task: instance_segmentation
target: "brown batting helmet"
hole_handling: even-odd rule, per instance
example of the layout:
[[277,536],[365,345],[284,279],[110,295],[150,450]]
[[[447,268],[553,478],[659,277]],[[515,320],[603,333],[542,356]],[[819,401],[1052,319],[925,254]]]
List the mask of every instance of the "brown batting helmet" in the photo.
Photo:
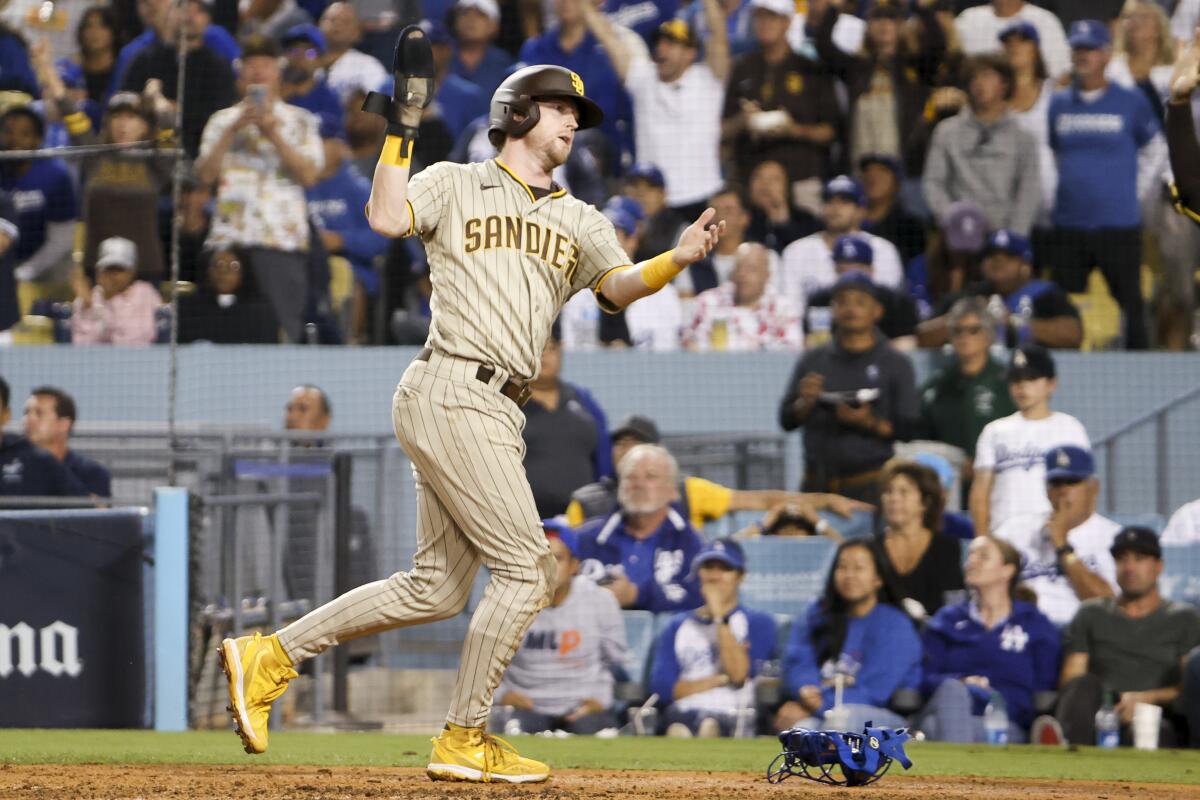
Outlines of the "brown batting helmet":
[[[583,80],[574,72],[559,66],[547,65],[534,65],[517,70],[499,86],[492,97],[489,120],[489,138],[496,142],[494,134],[501,133],[514,138],[520,138],[529,132],[540,120],[540,112],[535,101],[540,98],[565,98],[574,101],[579,111],[579,130],[594,127],[603,121],[603,112],[596,102],[585,96]],[[516,113],[522,115],[525,119],[515,120]]]

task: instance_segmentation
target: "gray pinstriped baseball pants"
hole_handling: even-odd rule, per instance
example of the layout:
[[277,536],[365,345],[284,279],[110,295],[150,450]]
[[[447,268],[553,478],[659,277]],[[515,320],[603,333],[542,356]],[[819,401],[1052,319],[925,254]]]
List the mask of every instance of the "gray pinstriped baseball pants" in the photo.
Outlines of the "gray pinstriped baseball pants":
[[498,391],[509,375],[498,370],[487,385],[474,376],[480,364],[434,353],[427,362],[414,361],[406,370],[392,402],[395,433],[413,465],[417,498],[417,548],[412,569],[354,589],[279,631],[280,643],[295,662],[309,658],[336,644],[384,630],[421,624],[454,616],[466,605],[479,564],[485,564],[492,575],[467,632],[447,720],[463,726],[480,726],[487,721],[495,688],[535,615],[549,602],[556,566],[545,539],[524,469],[523,413]]

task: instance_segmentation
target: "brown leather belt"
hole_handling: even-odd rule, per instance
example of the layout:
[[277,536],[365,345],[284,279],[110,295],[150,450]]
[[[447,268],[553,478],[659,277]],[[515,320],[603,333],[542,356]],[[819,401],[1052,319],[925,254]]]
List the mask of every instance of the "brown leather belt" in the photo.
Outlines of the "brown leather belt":
[[[528,385],[509,379],[499,389],[500,393],[519,406],[523,406],[529,399],[531,390]],[[490,383],[495,374],[495,368],[480,364],[475,375],[476,379],[484,383]],[[424,347],[413,360],[422,361],[428,361],[434,352],[432,348]]]

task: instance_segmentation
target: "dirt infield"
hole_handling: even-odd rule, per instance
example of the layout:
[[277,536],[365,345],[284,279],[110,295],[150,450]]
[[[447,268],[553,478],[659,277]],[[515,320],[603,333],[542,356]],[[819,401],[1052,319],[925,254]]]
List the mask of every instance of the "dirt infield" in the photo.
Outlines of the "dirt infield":
[[422,770],[399,768],[365,768],[82,765],[0,765],[0,798],[34,798],[38,800],[132,800],[146,798],[245,798],[249,800],[350,800],[358,798],[444,800],[480,796],[545,798],[549,800],[621,800],[625,798],[655,800],[755,800],[797,796],[818,796],[832,792],[841,797],[899,800],[977,800],[1027,800],[1034,797],[1067,800],[1117,800],[1152,797],[1156,800],[1195,799],[1199,791],[1193,786],[1116,782],[1046,781],[988,778],[942,778],[889,776],[875,786],[856,789],[833,789],[793,779],[778,787],[767,784],[762,776],[745,773],[692,773],[574,770],[558,771],[547,784],[532,786],[479,786],[429,782]]

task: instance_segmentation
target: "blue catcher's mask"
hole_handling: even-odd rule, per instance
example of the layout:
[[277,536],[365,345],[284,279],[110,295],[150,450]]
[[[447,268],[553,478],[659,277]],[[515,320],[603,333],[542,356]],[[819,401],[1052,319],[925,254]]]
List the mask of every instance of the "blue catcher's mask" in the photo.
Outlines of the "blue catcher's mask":
[[[873,727],[868,721],[862,733],[820,731],[799,727],[794,727],[779,734],[784,751],[774,759],[768,769],[767,777],[769,782],[778,783],[792,776],[800,776],[817,782],[835,785],[859,786],[875,782],[887,772],[894,759],[908,770],[913,764],[904,752],[903,745],[910,737],[906,728],[890,729]],[[840,777],[831,770],[836,766],[842,768]]]

